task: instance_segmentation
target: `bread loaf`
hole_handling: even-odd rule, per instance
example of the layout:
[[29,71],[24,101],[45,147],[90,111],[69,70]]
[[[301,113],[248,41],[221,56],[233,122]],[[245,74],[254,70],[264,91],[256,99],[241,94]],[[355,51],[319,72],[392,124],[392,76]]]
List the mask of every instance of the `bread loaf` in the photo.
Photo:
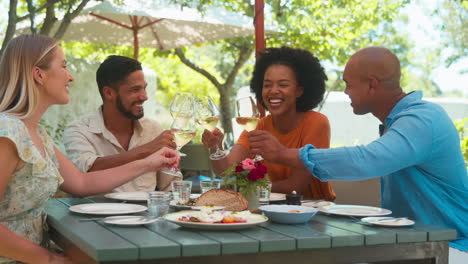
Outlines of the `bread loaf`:
[[231,190],[213,189],[202,194],[195,202],[195,206],[202,206],[209,205],[220,206],[224,206],[226,211],[242,211],[248,209],[248,201],[239,193]]

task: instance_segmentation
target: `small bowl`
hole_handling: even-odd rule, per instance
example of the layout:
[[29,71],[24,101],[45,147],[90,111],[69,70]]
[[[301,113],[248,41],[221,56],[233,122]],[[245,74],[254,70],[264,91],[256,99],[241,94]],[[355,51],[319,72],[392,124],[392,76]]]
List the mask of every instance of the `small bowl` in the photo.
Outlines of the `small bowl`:
[[265,205],[258,208],[273,222],[285,224],[303,224],[309,221],[319,210],[316,208],[304,206],[292,205]]

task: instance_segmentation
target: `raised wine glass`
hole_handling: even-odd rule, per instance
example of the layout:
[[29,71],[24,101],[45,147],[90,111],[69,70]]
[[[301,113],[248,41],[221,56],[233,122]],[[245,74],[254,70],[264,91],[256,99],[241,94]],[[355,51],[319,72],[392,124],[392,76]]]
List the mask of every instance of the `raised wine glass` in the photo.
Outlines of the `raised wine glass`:
[[[204,128],[212,132],[216,127],[220,119],[220,113],[218,109],[212,99],[208,96],[203,96],[203,97],[195,99],[195,112],[196,122]],[[228,151],[220,149],[218,145],[216,145],[216,151],[209,156],[211,160],[217,160],[225,158],[228,153]]]
[[[254,99],[250,96],[246,97],[243,97],[236,100],[236,122],[241,126],[248,132],[255,130],[258,122],[260,118],[260,113]],[[256,155],[254,160],[257,161],[264,159],[260,155]]]
[[[179,155],[183,156],[180,151],[181,148],[188,143],[195,137],[196,133],[196,126],[193,118],[187,118],[175,118],[171,126],[171,129],[174,135],[176,147],[176,149],[179,153]],[[166,170],[165,168],[164,172],[173,175],[179,176],[181,174],[174,168]]]
[[[178,119],[182,118],[182,120],[186,119],[186,122],[189,118],[193,117],[194,111],[194,97],[192,93],[186,92],[177,92],[174,97],[170,105],[169,109],[173,119]],[[177,121],[181,123],[181,120]]]

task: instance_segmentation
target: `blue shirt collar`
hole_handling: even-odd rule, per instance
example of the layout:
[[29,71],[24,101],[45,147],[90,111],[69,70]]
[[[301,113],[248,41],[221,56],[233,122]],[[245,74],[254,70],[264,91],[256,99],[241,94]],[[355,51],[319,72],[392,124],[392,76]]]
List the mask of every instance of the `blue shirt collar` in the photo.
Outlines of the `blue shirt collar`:
[[[421,100],[423,96],[423,95],[422,91],[414,91],[409,93],[405,96],[398,102],[397,103],[392,110],[385,120],[385,124],[388,128],[389,125],[392,121],[394,117],[402,111],[411,103],[417,100]],[[382,136],[386,127],[382,124],[380,125],[379,126],[379,132],[380,136]]]
[[422,91],[414,91],[410,93],[409,93],[398,102],[394,107],[390,113],[385,120],[385,124],[389,124],[395,116],[405,109],[409,104],[415,101],[420,100],[422,99],[423,95]]

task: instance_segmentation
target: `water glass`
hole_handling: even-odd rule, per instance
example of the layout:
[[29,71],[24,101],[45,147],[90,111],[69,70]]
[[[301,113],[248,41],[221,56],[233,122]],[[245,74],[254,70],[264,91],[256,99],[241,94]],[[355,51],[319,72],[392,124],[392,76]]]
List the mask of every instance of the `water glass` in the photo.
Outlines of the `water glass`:
[[201,181],[200,184],[201,192],[204,193],[212,189],[220,189],[221,185],[221,181],[207,180],[205,181]]
[[148,208],[148,212],[150,216],[160,217],[168,213],[169,207],[169,203],[171,199],[171,193],[169,192],[155,191],[148,193],[148,198],[147,202]]
[[184,204],[188,202],[190,198],[192,183],[191,181],[172,181],[171,186],[172,188],[173,200],[180,202]]
[[267,188],[257,187],[257,190],[259,194],[259,204],[261,205],[265,205],[269,204],[271,191],[272,185],[271,181],[270,183],[269,181],[268,184]]

